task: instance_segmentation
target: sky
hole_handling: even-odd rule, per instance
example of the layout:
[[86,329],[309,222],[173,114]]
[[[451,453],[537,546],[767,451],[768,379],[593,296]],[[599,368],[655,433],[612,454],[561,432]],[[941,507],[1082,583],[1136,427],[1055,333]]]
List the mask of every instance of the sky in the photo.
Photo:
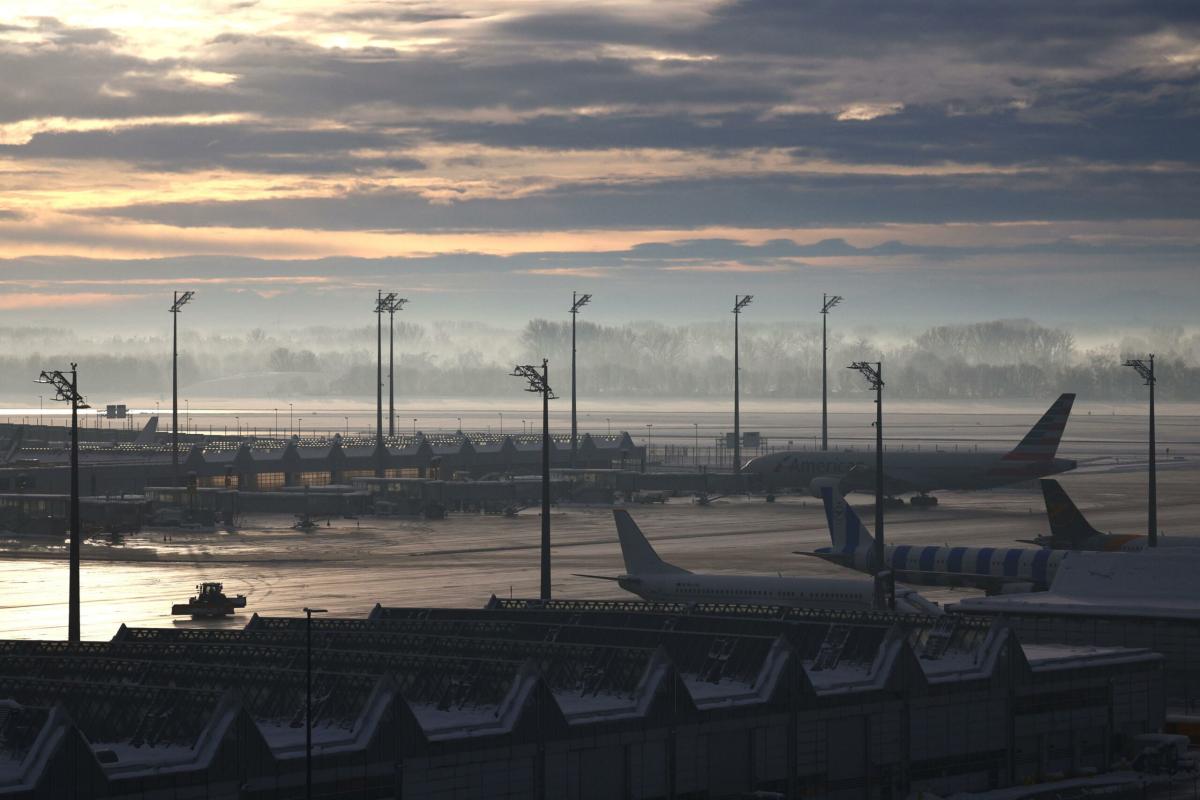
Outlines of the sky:
[[376,289],[399,292],[410,319],[479,319],[517,325],[531,317],[564,316],[573,290],[595,294],[588,315],[597,322],[722,319],[737,294],[753,293],[759,320],[815,318],[824,291],[847,296],[843,313],[864,321],[901,324],[1016,317],[1099,327],[1192,324],[1200,297],[1200,80],[1200,6],[1192,2],[915,0],[898,4],[847,0],[451,1],[444,2],[263,0],[177,3],[5,0],[0,18],[0,325],[53,324],[132,330],[164,328],[172,289],[193,289],[192,323],[210,327],[370,322]]

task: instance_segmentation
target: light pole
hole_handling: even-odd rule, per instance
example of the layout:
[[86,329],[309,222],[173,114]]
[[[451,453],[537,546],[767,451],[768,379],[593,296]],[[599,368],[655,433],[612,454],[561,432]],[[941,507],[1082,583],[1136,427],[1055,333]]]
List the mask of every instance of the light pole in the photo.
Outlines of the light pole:
[[741,446],[740,423],[740,375],[739,352],[739,321],[741,312],[753,299],[752,295],[739,296],[735,294],[735,305],[732,311],[735,317],[734,366],[734,445],[733,470],[734,474],[741,474]]
[[1148,501],[1148,547],[1157,547],[1157,511],[1156,488],[1156,445],[1155,422],[1155,355],[1150,353],[1147,359],[1128,359],[1123,365],[1134,368],[1144,380],[1144,385],[1149,386],[1149,450]]
[[349,433],[349,416],[344,416],[345,424],[345,430],[344,435],[348,437]]
[[821,451],[828,451],[827,390],[827,318],[829,311],[843,300],[841,296],[825,294],[823,298],[823,304],[821,312],[822,318],[822,437]]
[[888,610],[895,610],[894,587],[889,566],[885,564],[884,511],[883,431],[882,424],[882,392],[884,385],[881,362],[855,362],[848,366],[862,373],[876,393],[876,401],[877,410],[875,424],[876,432],[875,497],[875,552],[874,557],[877,594],[879,591],[881,578],[883,582],[884,601]]
[[375,469],[376,477],[383,477],[385,473],[385,455],[383,437],[383,416],[382,393],[383,380],[382,371],[382,315],[387,311],[389,306],[396,298],[395,292],[385,295],[380,289],[377,293],[377,299],[374,311],[377,316],[377,374],[376,378],[377,400],[376,436],[375,458],[376,464]]
[[303,419],[302,417],[297,418],[296,431],[296,437],[300,439]]
[[289,402],[288,404],[289,408],[289,435],[295,432],[294,431],[293,413],[294,411],[293,403]]
[[409,301],[405,298],[398,298],[394,293],[389,295],[392,299],[388,304],[387,309],[389,316],[389,368],[388,372],[389,392],[389,437],[395,437],[394,385],[394,314],[398,311],[402,310],[404,305]]
[[185,398],[185,431],[190,431],[191,424],[190,415],[190,400]]
[[306,713],[305,717],[306,737],[306,756],[305,760],[306,782],[306,800],[311,800],[312,796],[312,630],[311,626],[313,613],[327,613],[327,609],[322,609],[305,607],[303,610],[306,616]]
[[698,427],[698,423],[693,423],[694,429],[694,459],[693,457],[694,467],[698,467],[699,440]]
[[503,434],[503,411],[498,412],[499,416],[499,434],[502,438]]
[[173,325],[172,382],[172,457],[173,485],[178,486],[180,482],[179,478],[178,405],[178,351],[177,346],[178,324],[178,317],[183,307],[195,296],[193,291],[175,292],[173,304],[169,310],[172,315]]
[[577,400],[576,377],[576,322],[579,311],[590,302],[592,296],[588,294],[579,295],[573,291],[573,302],[570,310],[571,318],[572,346],[571,375],[571,440],[570,467],[576,466],[577,446]]
[[611,422],[611,418],[606,417],[607,435],[611,436],[612,432]]
[[457,433],[461,435],[462,433],[462,420],[461,416],[456,417],[457,423]]
[[413,433],[414,437],[416,436],[417,432],[417,426],[418,418],[414,418],[412,419],[413,425]]
[[526,379],[528,383],[527,391],[541,394],[543,402],[542,463],[542,488],[540,594],[541,600],[548,602],[551,598],[550,526],[550,437],[548,425],[549,400],[557,399],[548,382],[548,359],[543,359],[540,370],[535,365],[516,365],[511,375]]
[[69,583],[68,614],[68,641],[74,643],[80,642],[80,549],[81,541],[80,518],[78,443],[79,437],[78,410],[90,408],[78,392],[77,375],[77,364],[72,362],[68,374],[58,370],[41,372],[37,382],[51,385],[56,392],[55,399],[70,403],[71,409],[70,501]]
[[241,435],[240,416],[235,415],[235,425],[237,432],[239,436]]

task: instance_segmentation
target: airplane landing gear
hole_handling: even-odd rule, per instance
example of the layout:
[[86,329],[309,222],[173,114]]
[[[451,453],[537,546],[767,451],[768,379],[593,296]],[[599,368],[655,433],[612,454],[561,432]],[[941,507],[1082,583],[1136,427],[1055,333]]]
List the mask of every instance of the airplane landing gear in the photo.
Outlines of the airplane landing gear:
[[924,508],[933,507],[938,505],[938,498],[924,494],[913,495],[910,501],[911,506],[917,508]]

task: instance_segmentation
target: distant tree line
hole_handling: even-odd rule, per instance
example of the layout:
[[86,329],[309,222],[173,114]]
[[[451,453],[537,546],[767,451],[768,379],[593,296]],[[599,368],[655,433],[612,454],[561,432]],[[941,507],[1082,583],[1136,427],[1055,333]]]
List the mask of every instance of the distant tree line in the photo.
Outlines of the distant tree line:
[[[912,399],[1040,399],[1067,390],[1095,399],[1133,399],[1143,396],[1140,380],[1121,363],[1127,355],[1159,354],[1159,395],[1166,400],[1193,400],[1200,397],[1200,336],[1180,330],[1158,331],[1151,337],[1115,339],[1101,346],[1081,349],[1070,332],[1020,319],[932,327],[916,335],[830,332],[830,392],[836,396],[862,393],[861,376],[843,368],[853,360],[883,358],[889,396]],[[375,386],[375,327],[313,328],[276,332],[257,329],[241,334],[191,335],[181,345],[181,386],[197,395],[277,397],[371,397]],[[729,326],[704,323],[673,326],[649,322],[609,326],[579,321],[580,389],[590,397],[726,397],[731,389],[733,365]],[[514,332],[468,323],[396,324],[396,385],[404,395],[457,397],[511,395],[518,385],[508,374],[514,364],[550,359],[552,385],[565,389],[570,360],[570,322],[537,320]],[[35,397],[40,392],[31,382],[43,368],[64,368],[72,358],[80,362],[83,392],[113,398],[165,395],[170,391],[170,341],[159,337],[116,337],[97,341],[55,329],[0,329],[0,374],[6,398]],[[743,323],[741,341],[742,387],[746,398],[814,398],[820,395],[821,342],[819,326],[793,323]]]

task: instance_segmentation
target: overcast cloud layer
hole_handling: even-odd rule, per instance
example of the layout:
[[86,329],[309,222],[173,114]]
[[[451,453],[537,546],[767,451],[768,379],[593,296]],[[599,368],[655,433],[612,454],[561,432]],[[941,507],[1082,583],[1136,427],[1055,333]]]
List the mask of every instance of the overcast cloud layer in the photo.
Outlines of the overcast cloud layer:
[[508,323],[546,313],[574,289],[598,295],[592,313],[608,318],[700,319],[724,312],[734,292],[756,294],[765,319],[808,314],[822,290],[852,295],[845,312],[893,321],[1015,316],[1139,324],[1191,323],[1200,300],[1200,124],[1200,6],[1192,2],[792,2],[619,2],[198,2],[178,11],[132,2],[21,2],[7,2],[0,26],[0,305],[8,320],[47,321],[66,303],[96,324],[131,325],[175,287],[197,288],[213,324],[317,314],[346,319],[362,314],[379,286],[413,297],[412,312],[439,318],[474,316],[486,308]]

